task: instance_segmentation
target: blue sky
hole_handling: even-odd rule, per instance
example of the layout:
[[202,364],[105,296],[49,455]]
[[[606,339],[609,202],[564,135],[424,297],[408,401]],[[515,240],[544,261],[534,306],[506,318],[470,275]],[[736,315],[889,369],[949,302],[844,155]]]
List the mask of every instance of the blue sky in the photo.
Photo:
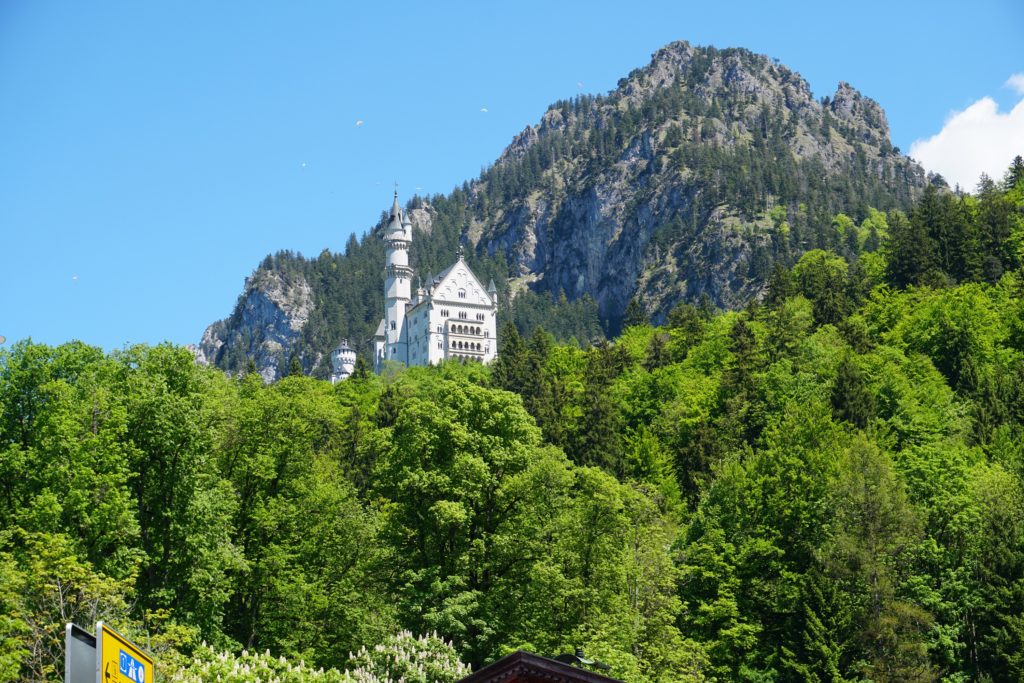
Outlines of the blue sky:
[[[445,193],[493,161],[516,133],[537,121],[549,103],[578,93],[605,93],[631,70],[644,65],[657,48],[676,39],[722,47],[740,46],[778,58],[807,78],[817,97],[832,93],[842,79],[881,103],[889,117],[894,143],[904,149],[937,136],[956,116],[988,97],[987,115],[1004,117],[1024,96],[1006,81],[1024,69],[1024,4],[1016,0],[846,3],[686,2],[345,3],[339,2],[98,2],[0,0],[0,336],[56,344],[76,338],[112,350],[128,343],[197,342],[206,325],[229,314],[246,277],[266,254],[284,248],[315,256],[324,248],[341,251],[350,233],[362,234],[388,206],[394,181],[403,195]],[[938,147],[962,149],[972,141],[949,133]],[[959,163],[948,150],[936,164]]]

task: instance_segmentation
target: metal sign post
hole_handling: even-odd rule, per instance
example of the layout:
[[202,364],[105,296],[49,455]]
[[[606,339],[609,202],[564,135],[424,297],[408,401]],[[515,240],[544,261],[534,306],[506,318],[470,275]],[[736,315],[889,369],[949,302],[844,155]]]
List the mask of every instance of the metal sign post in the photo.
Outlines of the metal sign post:
[[95,683],[96,653],[96,637],[72,623],[66,623],[65,650],[65,668],[64,683]]

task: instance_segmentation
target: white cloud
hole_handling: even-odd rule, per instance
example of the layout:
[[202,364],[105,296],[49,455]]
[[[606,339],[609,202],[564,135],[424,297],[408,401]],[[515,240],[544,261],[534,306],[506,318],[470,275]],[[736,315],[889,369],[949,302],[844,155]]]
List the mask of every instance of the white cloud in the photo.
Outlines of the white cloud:
[[1022,95],[1024,95],[1024,73],[1016,73],[1009,77],[1004,85]]
[[[928,170],[941,174],[951,185],[956,183],[968,191],[975,188],[981,174],[985,173],[996,180],[1001,179],[1015,156],[1024,154],[1024,98],[1017,102],[1009,112],[1000,112],[998,104],[991,97],[983,97],[962,111],[954,112],[947,120],[942,130],[930,138],[913,142],[909,154],[916,159]],[[1010,77],[1005,84],[1024,96],[1024,72]]]

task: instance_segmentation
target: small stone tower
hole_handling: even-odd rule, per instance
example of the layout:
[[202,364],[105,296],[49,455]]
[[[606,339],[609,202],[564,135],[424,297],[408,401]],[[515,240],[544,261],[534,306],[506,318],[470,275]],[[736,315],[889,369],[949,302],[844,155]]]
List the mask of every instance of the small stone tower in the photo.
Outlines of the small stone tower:
[[352,374],[354,370],[356,362],[356,353],[349,345],[347,339],[342,339],[331,355],[332,372],[330,380],[332,384],[349,378]]

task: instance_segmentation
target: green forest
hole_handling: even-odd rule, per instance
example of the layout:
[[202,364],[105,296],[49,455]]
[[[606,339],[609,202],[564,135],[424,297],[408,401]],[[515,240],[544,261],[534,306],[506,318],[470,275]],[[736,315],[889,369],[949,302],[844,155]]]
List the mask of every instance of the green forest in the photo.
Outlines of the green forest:
[[63,623],[105,620],[155,653],[160,681],[450,681],[519,647],[548,657],[580,647],[627,683],[703,681],[1018,681],[1024,679],[1024,162],[1018,157],[1002,180],[982,180],[973,196],[929,186],[910,211],[870,212],[860,226],[837,215],[834,241],[858,249],[810,250],[791,267],[774,263],[767,297],[737,312],[681,303],[656,327],[631,305],[621,336],[587,345],[560,343],[541,327],[525,337],[506,324],[499,358],[491,367],[455,364],[358,374],[336,385],[297,374],[267,386],[255,375],[197,366],[190,350],[169,345],[129,347],[109,353],[79,342],[53,347],[22,340],[0,354],[0,680],[57,682],[63,674]]

